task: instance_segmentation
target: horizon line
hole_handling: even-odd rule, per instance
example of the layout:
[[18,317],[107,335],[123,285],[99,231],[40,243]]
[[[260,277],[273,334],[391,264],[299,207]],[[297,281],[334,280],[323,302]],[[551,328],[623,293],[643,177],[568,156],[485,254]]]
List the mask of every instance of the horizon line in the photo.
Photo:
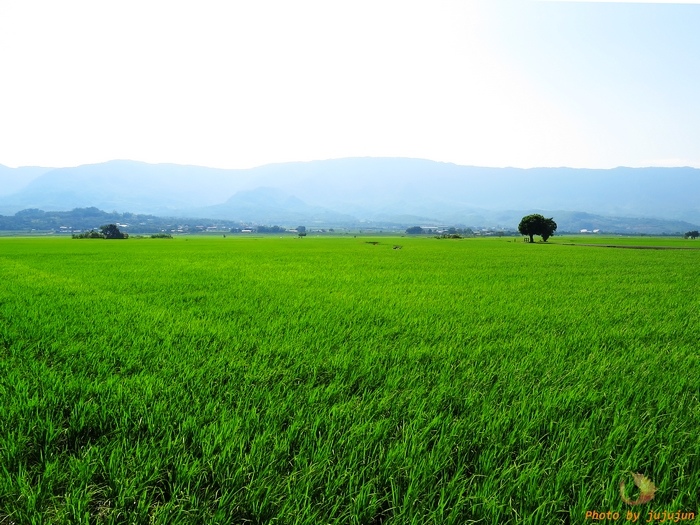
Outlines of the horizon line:
[[[495,166],[491,165],[463,164],[451,161],[436,160],[422,157],[390,156],[353,156],[306,160],[298,160],[271,162],[240,168],[224,167],[201,164],[169,162],[155,162],[122,158],[118,158],[97,162],[88,162],[80,164],[60,166],[44,166],[36,164],[10,166],[0,162],[0,166],[9,169],[45,169],[49,170],[68,169],[120,162],[127,162],[157,166],[166,166],[193,167],[227,171],[246,171],[269,166],[287,164],[298,164],[359,159],[386,159],[426,161],[441,164],[450,164],[463,167],[495,169],[517,169],[522,170],[545,169],[565,169],[606,171],[618,169],[649,169],[653,168],[668,169],[700,169],[700,166],[680,163],[676,164],[670,163],[666,164],[654,163],[636,166],[620,164],[608,167],[593,167],[560,165],[556,166],[546,166],[540,165],[527,167],[508,165]],[[539,1],[603,1],[607,2],[607,0],[535,0]]]

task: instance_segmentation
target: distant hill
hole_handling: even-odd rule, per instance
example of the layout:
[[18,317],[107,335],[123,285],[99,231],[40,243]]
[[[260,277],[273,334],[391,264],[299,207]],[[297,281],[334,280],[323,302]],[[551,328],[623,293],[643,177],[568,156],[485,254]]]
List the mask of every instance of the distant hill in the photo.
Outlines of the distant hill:
[[245,170],[230,170],[168,164],[155,165],[131,161],[115,161],[72,168],[1,168],[0,214],[11,214],[26,208],[64,211],[84,207],[135,213],[185,217],[202,217],[263,223],[326,225],[381,224],[400,226],[424,222],[514,228],[523,214],[537,212],[556,217],[561,229],[573,230],[598,228],[607,231],[643,231],[649,233],[675,232],[700,225],[700,170],[692,168],[618,168],[607,170],[560,168],[482,168],[406,158],[348,158],[320,161],[273,164]]
[[55,210],[68,210],[78,207],[94,206],[103,209],[111,210],[132,211],[140,213],[168,213],[175,209],[191,207],[193,202],[198,205],[208,205],[221,202],[222,195],[229,196],[235,189],[235,183],[245,180],[246,173],[237,174],[228,170],[168,164],[152,164],[130,161],[117,160],[99,164],[85,165],[72,168],[47,169],[41,176],[35,178],[14,194],[0,197],[0,214],[28,208],[37,208]]
[[264,187],[251,190],[238,191],[224,203],[189,211],[190,213],[203,217],[250,222],[264,225],[281,224],[300,224],[311,223],[334,224],[345,224],[357,221],[354,217],[338,213],[319,206],[311,206],[298,198],[278,189]]
[[0,197],[13,194],[23,189],[33,180],[51,170],[51,168],[32,167],[10,168],[0,164]]

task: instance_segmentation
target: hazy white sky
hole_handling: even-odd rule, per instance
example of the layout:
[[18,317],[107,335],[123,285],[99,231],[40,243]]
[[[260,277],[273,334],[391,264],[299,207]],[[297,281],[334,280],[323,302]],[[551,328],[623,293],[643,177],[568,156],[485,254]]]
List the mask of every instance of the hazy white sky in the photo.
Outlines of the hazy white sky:
[[409,156],[468,165],[533,167],[538,166],[598,167],[664,165],[700,165],[700,5],[696,2],[656,3],[501,0],[0,0],[0,165],[68,166],[119,159],[241,168],[276,162],[359,156]]

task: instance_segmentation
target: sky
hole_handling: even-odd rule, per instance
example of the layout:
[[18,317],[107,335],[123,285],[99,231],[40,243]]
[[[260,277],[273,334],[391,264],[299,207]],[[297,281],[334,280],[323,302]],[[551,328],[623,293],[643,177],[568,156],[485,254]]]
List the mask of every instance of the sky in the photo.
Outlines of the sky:
[[0,165],[67,167],[118,159],[242,169],[270,163],[349,157],[410,157],[477,166],[612,168],[618,166],[700,166],[700,2],[662,2],[517,0],[0,0]]

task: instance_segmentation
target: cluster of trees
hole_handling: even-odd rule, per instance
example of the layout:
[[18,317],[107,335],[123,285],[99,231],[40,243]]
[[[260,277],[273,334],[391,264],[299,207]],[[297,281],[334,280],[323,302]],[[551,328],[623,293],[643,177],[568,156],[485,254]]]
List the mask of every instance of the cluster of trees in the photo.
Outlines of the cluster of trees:
[[128,238],[128,234],[120,231],[116,224],[108,224],[100,227],[99,231],[91,230],[90,231],[72,235],[73,238],[81,239],[92,238],[117,239],[124,239]]
[[76,239],[99,238],[104,238],[103,234],[93,229],[86,232],[72,234],[72,238]]
[[684,238],[689,239],[687,238],[694,239],[698,239],[696,238],[700,237],[700,232],[697,230],[692,230],[694,231],[689,231],[684,234]]
[[181,229],[192,232],[206,230],[206,225],[210,224],[225,228],[241,227],[241,223],[237,221],[218,220],[211,222],[207,219],[187,219],[184,223],[182,218],[162,217],[132,213],[104,212],[95,207],[77,208],[70,211],[45,211],[38,209],[26,209],[18,212],[11,216],[0,215],[0,231],[49,231],[69,233],[79,230],[85,232],[100,224],[128,224],[128,230],[130,234],[149,234],[160,231],[168,231]]
[[[266,234],[288,233],[295,231],[276,225],[272,226],[252,226],[248,229],[257,233]],[[306,226],[298,226],[295,230],[298,235],[302,237],[307,235]],[[240,228],[231,228],[230,231],[232,233],[239,233],[244,229]],[[331,229],[329,231],[333,232],[335,230]]]
[[[439,230],[439,232],[445,236],[453,236],[457,235],[462,236],[473,236],[474,232],[469,228],[459,228],[451,227],[445,230]],[[406,229],[405,233],[410,235],[415,234],[425,234],[436,233],[438,230],[429,228],[423,228],[419,226],[414,226]]]
[[259,233],[286,233],[287,229],[283,227],[275,225],[273,226],[260,226],[256,227],[256,231]]

